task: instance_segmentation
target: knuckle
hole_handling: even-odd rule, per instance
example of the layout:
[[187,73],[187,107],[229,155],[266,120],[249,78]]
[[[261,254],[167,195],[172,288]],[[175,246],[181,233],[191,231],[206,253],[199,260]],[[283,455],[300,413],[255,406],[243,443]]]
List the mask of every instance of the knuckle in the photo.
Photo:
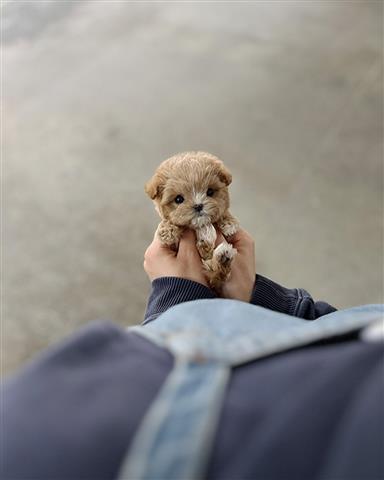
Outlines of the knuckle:
[[148,247],[145,252],[144,255],[144,261],[148,261],[151,257],[152,254],[151,247]]
[[247,244],[251,246],[254,245],[254,240],[253,238],[249,233],[244,231],[244,240]]

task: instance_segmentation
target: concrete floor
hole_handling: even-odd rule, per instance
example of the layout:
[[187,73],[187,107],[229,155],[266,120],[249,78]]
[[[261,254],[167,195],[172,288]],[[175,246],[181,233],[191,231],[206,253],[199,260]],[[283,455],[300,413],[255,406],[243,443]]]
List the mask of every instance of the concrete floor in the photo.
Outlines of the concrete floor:
[[3,295],[3,372],[10,372],[44,347],[93,319],[108,318],[124,326],[141,321],[150,285],[142,269],[142,256],[159,221],[142,187],[160,161],[179,151],[199,148],[219,155],[233,171],[232,200],[234,213],[257,240],[257,271],[287,286],[307,288],[315,297],[342,307],[383,301],[382,251],[383,193],[382,159],[383,5],[382,1],[283,1],[236,3],[138,3],[81,0],[77,2],[6,2],[3,11],[4,170]]

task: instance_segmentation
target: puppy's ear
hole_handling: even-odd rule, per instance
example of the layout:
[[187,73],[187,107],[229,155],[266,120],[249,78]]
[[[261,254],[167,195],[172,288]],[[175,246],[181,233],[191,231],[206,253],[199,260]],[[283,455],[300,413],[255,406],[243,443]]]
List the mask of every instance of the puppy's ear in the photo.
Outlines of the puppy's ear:
[[145,185],[145,191],[152,200],[156,199],[156,198],[160,197],[164,189],[165,181],[164,177],[160,174],[159,173],[155,173],[155,174]]
[[218,165],[218,175],[220,180],[227,186],[231,184],[232,180],[232,175],[228,169],[226,168],[222,162],[221,161]]

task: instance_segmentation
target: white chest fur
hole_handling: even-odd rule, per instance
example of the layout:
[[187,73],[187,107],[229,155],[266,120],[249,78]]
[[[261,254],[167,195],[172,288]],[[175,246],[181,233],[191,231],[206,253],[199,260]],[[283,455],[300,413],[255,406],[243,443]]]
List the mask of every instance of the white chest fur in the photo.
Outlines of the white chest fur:
[[196,232],[197,240],[205,243],[206,244],[210,245],[213,247],[215,243],[217,235],[214,227],[211,223],[196,229]]

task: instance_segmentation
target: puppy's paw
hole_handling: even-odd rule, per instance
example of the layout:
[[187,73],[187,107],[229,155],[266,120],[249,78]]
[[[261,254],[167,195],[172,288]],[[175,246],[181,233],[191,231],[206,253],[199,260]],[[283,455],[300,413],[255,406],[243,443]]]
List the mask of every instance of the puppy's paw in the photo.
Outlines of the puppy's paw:
[[224,236],[224,237],[229,238],[233,236],[239,229],[239,224],[236,222],[226,222],[226,221],[219,224],[219,228]]
[[165,245],[170,246],[177,248],[181,234],[182,232],[180,228],[174,225],[168,223],[166,224],[160,224],[160,225],[157,231],[157,235],[161,243]]
[[214,251],[214,256],[218,263],[223,266],[229,266],[233,259],[237,253],[237,250],[229,244],[224,242],[223,242],[217,246]]
[[204,241],[197,241],[196,246],[200,256],[203,260],[207,260],[211,258],[212,258],[213,253],[213,249],[212,245]]

